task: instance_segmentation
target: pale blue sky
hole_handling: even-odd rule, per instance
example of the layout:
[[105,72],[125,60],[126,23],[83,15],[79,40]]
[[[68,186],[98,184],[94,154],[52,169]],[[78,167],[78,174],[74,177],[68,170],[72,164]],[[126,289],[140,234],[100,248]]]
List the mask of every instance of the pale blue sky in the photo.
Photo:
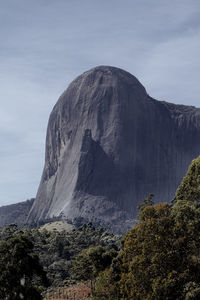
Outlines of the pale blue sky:
[[200,0],[194,0],[49,0],[0,0],[0,134],[1,138],[0,159],[1,170],[0,181],[0,205],[22,201],[35,196],[39,184],[44,162],[44,147],[46,130],[49,114],[61,93],[76,76],[97,65],[110,65],[120,67],[130,72],[138,78],[151,96],[159,100],[164,100],[172,102],[200,106],[199,96],[200,92],[200,61],[199,57],[200,49]]

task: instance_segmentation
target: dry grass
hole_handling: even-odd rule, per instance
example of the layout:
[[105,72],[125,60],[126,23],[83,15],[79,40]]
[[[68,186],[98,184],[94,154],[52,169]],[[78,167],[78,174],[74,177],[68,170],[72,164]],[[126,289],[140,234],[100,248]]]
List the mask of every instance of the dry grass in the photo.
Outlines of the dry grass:
[[48,223],[40,227],[39,230],[40,231],[44,230],[44,229],[51,232],[54,231],[60,232],[64,231],[68,232],[72,231],[75,227],[72,225],[64,221],[56,221],[54,222]]
[[91,300],[90,294],[91,296],[91,290],[89,286],[89,284],[84,283],[81,283],[67,287],[60,288],[56,291],[52,292],[51,295],[46,296],[44,299],[45,300]]

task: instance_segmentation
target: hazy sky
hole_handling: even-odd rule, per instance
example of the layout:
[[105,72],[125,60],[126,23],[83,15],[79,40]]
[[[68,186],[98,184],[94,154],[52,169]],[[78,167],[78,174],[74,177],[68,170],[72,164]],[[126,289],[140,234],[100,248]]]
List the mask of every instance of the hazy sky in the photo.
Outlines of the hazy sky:
[[138,78],[151,96],[157,99],[186,104],[200,106],[200,0],[46,0],[0,0],[0,135],[1,139],[0,156],[0,205],[22,201],[35,196],[39,184],[44,162],[44,149],[46,130],[49,115],[59,96],[76,76],[97,65],[110,65],[120,67],[130,72]]

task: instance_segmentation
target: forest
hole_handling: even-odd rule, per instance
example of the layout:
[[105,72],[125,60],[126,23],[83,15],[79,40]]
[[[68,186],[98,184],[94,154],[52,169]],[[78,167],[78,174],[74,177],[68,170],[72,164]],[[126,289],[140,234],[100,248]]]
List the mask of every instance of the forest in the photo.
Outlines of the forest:
[[[19,228],[14,224],[0,228],[0,299],[16,300],[21,299],[33,300],[46,299],[53,299],[49,297],[59,289],[74,286],[78,284],[87,283],[89,290],[87,299],[102,300],[132,300],[164,300],[183,300],[200,299],[200,238],[199,234],[200,228],[200,158],[193,160],[186,175],[178,188],[174,199],[169,203],[154,204],[152,194],[147,197],[138,207],[137,223],[123,236],[114,235],[101,227],[96,228],[90,223],[80,226],[69,231],[48,230],[44,228]],[[56,299],[74,299],[62,297]]]

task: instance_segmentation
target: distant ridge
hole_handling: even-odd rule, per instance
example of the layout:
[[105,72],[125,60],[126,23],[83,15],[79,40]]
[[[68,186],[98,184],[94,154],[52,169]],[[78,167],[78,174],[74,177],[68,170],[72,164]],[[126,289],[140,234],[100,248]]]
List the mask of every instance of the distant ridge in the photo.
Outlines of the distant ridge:
[[34,199],[30,199],[23,202],[21,202],[14,204],[3,206],[0,207],[0,226],[6,226],[13,223],[13,224],[20,225],[25,224],[26,222],[27,217],[32,206],[34,201]]

